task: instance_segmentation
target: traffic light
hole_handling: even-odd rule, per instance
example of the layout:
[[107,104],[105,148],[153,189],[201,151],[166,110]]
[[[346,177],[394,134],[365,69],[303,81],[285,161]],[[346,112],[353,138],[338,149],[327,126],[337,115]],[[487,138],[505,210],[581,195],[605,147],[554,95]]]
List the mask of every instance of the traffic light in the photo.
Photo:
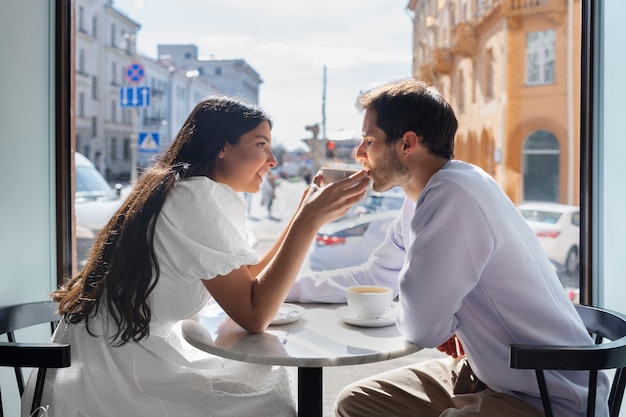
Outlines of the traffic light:
[[326,157],[330,159],[334,158],[335,157],[335,153],[336,145],[334,141],[327,141],[326,146]]

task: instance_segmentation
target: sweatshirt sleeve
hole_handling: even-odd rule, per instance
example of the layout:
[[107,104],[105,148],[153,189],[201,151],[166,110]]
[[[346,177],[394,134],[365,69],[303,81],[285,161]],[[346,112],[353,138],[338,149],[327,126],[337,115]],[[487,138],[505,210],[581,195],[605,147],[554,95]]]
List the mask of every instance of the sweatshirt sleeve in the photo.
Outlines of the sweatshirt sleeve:
[[[405,257],[403,234],[404,213],[394,221],[387,232],[384,242],[375,249],[369,257],[367,262],[361,265],[338,269],[318,272],[310,271],[302,271],[288,294],[287,301],[296,302],[310,302],[345,303],[346,299],[345,294],[347,288],[353,285],[361,284],[382,285],[392,288],[396,296],[398,292],[398,274],[402,267]],[[412,218],[412,210],[407,215]]]
[[494,237],[482,209],[470,192],[455,182],[440,181],[425,190],[418,202],[415,215],[411,224],[411,230],[415,237],[407,252],[407,262],[399,277],[400,297],[401,307],[396,320],[399,330],[410,341],[425,347],[435,347],[446,341],[455,332],[458,321],[456,314],[459,310],[464,299],[479,283],[479,278],[488,262],[494,247]]

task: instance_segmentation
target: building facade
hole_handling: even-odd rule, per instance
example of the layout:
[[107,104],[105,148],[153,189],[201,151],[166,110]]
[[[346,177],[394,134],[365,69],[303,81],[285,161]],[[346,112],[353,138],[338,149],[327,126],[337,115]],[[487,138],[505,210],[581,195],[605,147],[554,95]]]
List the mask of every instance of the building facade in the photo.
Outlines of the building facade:
[[459,122],[454,157],[479,165],[494,177],[513,201],[546,201],[573,204],[579,200],[580,52],[580,0],[551,0],[527,1],[519,0],[410,0],[408,7],[414,14],[413,76],[426,81],[438,88],[455,109]]
[[[150,165],[153,158],[170,144],[191,110],[200,99],[211,94],[223,94],[237,96],[257,104],[261,77],[243,60],[200,60],[195,45],[168,45],[169,51],[178,50],[181,56],[164,54],[156,59],[137,52],[136,45],[141,25],[114,8],[112,0],[76,0],[76,25],[75,60],[76,64],[75,109],[76,150],[89,158],[108,181],[133,181],[137,174],[137,170]],[[193,59],[183,59],[191,51]]]

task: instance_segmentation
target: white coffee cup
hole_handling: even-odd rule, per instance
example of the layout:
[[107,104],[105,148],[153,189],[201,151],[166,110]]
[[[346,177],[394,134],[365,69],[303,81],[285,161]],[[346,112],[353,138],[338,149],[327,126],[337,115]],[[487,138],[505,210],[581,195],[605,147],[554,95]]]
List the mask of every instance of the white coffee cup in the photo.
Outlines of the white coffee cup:
[[357,285],[348,288],[346,294],[347,303],[351,311],[360,319],[375,319],[381,317],[389,308],[393,300],[393,293],[391,288],[373,285]]
[[348,168],[336,168],[322,167],[322,181],[324,185],[332,183],[342,179],[348,177],[358,171]]

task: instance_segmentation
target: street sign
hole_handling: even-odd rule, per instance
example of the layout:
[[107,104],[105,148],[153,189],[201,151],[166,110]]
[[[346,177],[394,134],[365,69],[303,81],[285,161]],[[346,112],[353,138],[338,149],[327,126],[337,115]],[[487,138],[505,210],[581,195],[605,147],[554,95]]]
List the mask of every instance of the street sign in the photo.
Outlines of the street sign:
[[120,103],[121,107],[148,107],[150,104],[150,87],[129,86],[125,86],[120,88]]
[[143,80],[145,74],[145,70],[142,64],[136,62],[132,63],[126,67],[125,75],[128,82],[135,84]]
[[138,148],[139,152],[144,153],[155,153],[159,152],[159,136],[158,132],[140,132],[138,135]]

